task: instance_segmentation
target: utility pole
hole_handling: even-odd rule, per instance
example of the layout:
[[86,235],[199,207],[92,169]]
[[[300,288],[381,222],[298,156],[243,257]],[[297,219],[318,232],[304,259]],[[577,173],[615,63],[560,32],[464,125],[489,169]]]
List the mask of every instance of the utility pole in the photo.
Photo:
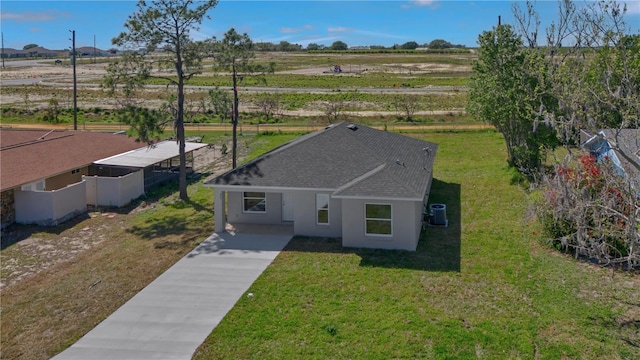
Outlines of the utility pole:
[[77,89],[76,66],[76,59],[75,36],[75,30],[69,30],[72,34],[72,54],[73,76],[73,92],[74,100],[73,98],[74,106],[74,111],[73,118],[74,126],[74,130],[77,130]]
[[2,68],[5,68],[5,62],[4,45],[4,40],[3,31],[1,34],[1,39],[2,45],[1,43],[2,48],[2,52],[1,52],[0,56],[2,59]]
[[96,51],[97,53],[96,48],[96,36],[94,33],[94,50],[93,48],[94,52],[93,54],[94,60],[93,58],[93,63],[96,64]]

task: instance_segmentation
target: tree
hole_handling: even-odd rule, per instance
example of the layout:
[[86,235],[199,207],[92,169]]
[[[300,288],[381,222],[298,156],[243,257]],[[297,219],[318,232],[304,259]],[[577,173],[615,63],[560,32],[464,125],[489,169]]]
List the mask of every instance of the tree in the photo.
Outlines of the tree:
[[59,122],[59,118],[58,118],[60,111],[59,103],[57,99],[55,97],[48,99],[48,106],[46,110],[48,119],[52,122],[57,123]]
[[452,48],[453,46],[451,43],[442,39],[436,39],[431,41],[427,46],[431,49],[443,49]]
[[307,46],[307,50],[313,51],[315,50],[319,50],[320,48],[318,44],[316,43],[309,43]]
[[280,95],[275,92],[262,92],[264,93],[257,94],[254,103],[260,110],[266,121],[270,120],[273,116],[277,116],[280,109]]
[[264,73],[273,71],[275,65],[272,63],[267,66],[251,64],[250,60],[255,56],[254,52],[253,43],[249,35],[245,33],[241,35],[233,27],[225,33],[222,40],[213,39],[213,56],[216,61],[216,66],[221,69],[231,72],[232,79],[233,103],[233,109],[231,118],[232,124],[232,166],[234,169],[237,165],[237,128],[239,120],[239,109],[238,86],[239,82],[248,74],[259,72]]
[[[526,89],[526,84],[534,83],[540,91],[534,94],[539,109],[530,108],[527,112],[537,114],[532,129],[540,122],[553,130],[560,141],[566,145],[567,155],[561,164],[541,177],[545,195],[538,207],[538,216],[553,244],[565,249],[572,249],[576,254],[595,258],[604,263],[626,262],[629,268],[640,265],[640,233],[638,225],[640,217],[639,189],[633,187],[629,178],[620,176],[606,155],[597,162],[590,156],[575,156],[575,145],[580,143],[580,131],[585,130],[593,134],[608,127],[607,146],[626,161],[627,173],[640,172],[640,161],[623,146],[621,137],[626,129],[637,129],[640,124],[640,34],[630,34],[624,19],[627,7],[612,1],[594,2],[580,8],[569,0],[558,1],[558,15],[543,32],[539,28],[541,21],[533,3],[527,1],[525,10],[520,10],[519,4],[513,7],[517,27],[516,36],[522,44],[518,51],[527,58],[537,57],[538,61],[525,63],[519,68],[515,68],[505,76],[517,82],[526,75],[528,82],[520,82],[519,89]],[[640,143],[640,139],[627,139],[623,142]],[[516,104],[524,111],[524,101]]]
[[403,49],[408,49],[413,50],[417,48],[418,48],[418,43],[414,41],[410,41],[405,43],[400,46]]
[[341,100],[335,101],[329,101],[325,103],[324,112],[327,119],[328,123],[332,123],[337,122],[344,116],[344,111],[346,110],[347,104]]
[[338,41],[333,42],[330,48],[332,49],[330,50],[346,50],[348,49],[348,45],[345,42],[341,41],[338,40]]
[[[202,59],[205,54],[204,43],[192,41],[189,31],[196,30],[207,16],[207,12],[218,4],[217,0],[198,1],[192,0],[155,0],[150,2],[139,1],[135,12],[129,16],[125,26],[126,30],[112,40],[113,45],[136,49],[141,46],[146,49],[145,54],[138,54],[126,57],[122,61],[134,61],[128,65],[122,64],[110,68],[111,72],[106,78],[105,83],[115,92],[116,81],[127,78],[129,89],[139,87],[147,77],[151,76],[163,79],[176,88],[176,106],[175,117],[171,119],[174,124],[179,149],[180,165],[179,180],[180,198],[187,201],[186,164],[184,123],[184,85],[191,77],[200,72]],[[134,113],[139,112],[145,120],[131,125],[139,139],[146,142],[153,142],[149,135],[155,133],[161,120],[149,118],[158,115],[129,104],[128,111]],[[151,58],[147,61],[148,54],[159,47],[163,47],[166,51],[162,55]],[[118,73],[119,70],[137,70],[133,73]],[[144,126],[148,126],[154,131],[147,131]],[[156,71],[151,72],[152,65]]]
[[233,101],[231,97],[228,92],[223,90],[217,87],[214,89],[212,89],[208,92],[210,103],[213,107],[214,113],[219,116],[222,123],[226,122],[226,121],[232,117],[233,111]]
[[30,43],[32,44],[28,44],[23,47],[23,50],[26,50],[40,46],[34,43]]
[[467,106],[469,113],[485,122],[492,124],[503,136],[506,142],[510,164],[533,180],[539,173],[544,150],[556,147],[555,134],[548,126],[539,123],[540,118],[539,109],[542,104],[552,107],[553,103],[546,92],[549,83],[543,78],[539,78],[536,71],[545,72],[545,65],[539,53],[524,50],[520,38],[509,25],[500,25],[492,31],[485,31],[479,37],[478,59],[474,62],[472,75],[469,86],[469,101]]
[[278,51],[288,52],[291,51],[297,51],[301,49],[301,46],[297,44],[292,44],[286,41],[281,41],[278,46]]
[[415,113],[419,107],[419,96],[415,94],[399,94],[393,96],[393,103],[397,114],[404,114],[407,121],[411,122]]

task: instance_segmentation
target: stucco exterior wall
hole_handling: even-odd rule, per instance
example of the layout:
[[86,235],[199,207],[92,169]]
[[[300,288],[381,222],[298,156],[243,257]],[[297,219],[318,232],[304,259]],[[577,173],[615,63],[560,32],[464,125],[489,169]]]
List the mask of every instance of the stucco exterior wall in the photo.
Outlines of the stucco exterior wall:
[[32,223],[43,225],[55,225],[66,220],[75,215],[86,211],[86,183],[84,181],[53,191],[25,191],[17,190],[15,193],[15,204],[16,222],[25,224]]
[[[294,191],[293,196],[295,210],[294,215],[294,233],[297,235],[323,237],[340,237],[342,233],[342,210],[341,199],[334,199],[330,198],[329,203],[329,225],[321,225],[317,224],[316,211],[316,191]],[[322,192],[320,193],[330,194],[330,192]]]
[[71,170],[62,174],[46,179],[45,184],[45,190],[50,191],[60,189],[65,187],[70,184],[74,184],[82,181],[82,176],[88,174],[88,167],[87,167],[77,169],[80,170],[72,175],[72,170]]
[[[342,213],[343,217],[342,230],[342,244],[346,247],[355,247],[408,250],[415,251],[419,238],[419,232],[421,228],[421,223],[416,221],[420,217],[416,212],[422,213],[422,201],[396,201],[376,200],[342,199]],[[392,237],[376,236],[365,235],[365,203],[384,204],[391,204],[392,218]]]
[[83,177],[87,184],[87,204],[102,206],[112,206],[121,207],[133,200],[144,194],[144,177],[142,171],[137,171],[124,176],[114,177],[84,176]]
[[230,223],[245,223],[268,224],[278,224],[282,223],[282,197],[281,193],[266,193],[266,213],[243,213],[243,205],[242,192],[228,192],[227,203],[228,216],[227,221]]

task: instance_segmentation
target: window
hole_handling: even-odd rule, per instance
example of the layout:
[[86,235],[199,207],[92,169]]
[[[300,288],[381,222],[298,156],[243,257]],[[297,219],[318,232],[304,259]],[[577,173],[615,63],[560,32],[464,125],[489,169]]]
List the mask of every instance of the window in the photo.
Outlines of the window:
[[365,231],[366,235],[388,236],[392,236],[392,213],[391,204],[365,204]]
[[243,192],[243,212],[252,213],[266,213],[266,193],[262,192]]
[[316,194],[316,201],[317,223],[319,225],[329,225],[329,194]]

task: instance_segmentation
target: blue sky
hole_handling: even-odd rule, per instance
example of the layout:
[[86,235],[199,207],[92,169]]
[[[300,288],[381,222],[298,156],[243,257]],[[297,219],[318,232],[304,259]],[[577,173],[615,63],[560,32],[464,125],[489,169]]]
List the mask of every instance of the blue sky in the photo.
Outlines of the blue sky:
[[[214,36],[219,37],[232,26],[239,32],[247,32],[255,42],[263,41],[277,43],[285,41],[305,46],[310,43],[329,45],[338,39],[350,45],[380,45],[389,46],[415,40],[420,44],[429,42],[434,39],[444,39],[452,43],[475,47],[478,34],[496,25],[498,16],[502,16],[502,23],[512,23],[513,19],[511,8],[513,1],[454,0],[392,1],[322,1],[302,0],[273,1],[223,0],[208,14],[212,17],[203,23],[199,32],[192,34],[194,38],[202,39]],[[33,43],[52,49],[70,48],[71,44],[69,30],[76,30],[76,47],[92,46],[95,38],[97,48],[111,49],[111,39],[121,32],[128,15],[135,10],[135,1],[127,0],[59,1],[3,0],[0,4],[1,24],[5,47],[20,49],[26,44]],[[626,18],[635,34],[640,28],[640,0],[626,0],[629,10]],[[554,19],[557,12],[557,1],[537,1],[537,7],[543,19]]]

